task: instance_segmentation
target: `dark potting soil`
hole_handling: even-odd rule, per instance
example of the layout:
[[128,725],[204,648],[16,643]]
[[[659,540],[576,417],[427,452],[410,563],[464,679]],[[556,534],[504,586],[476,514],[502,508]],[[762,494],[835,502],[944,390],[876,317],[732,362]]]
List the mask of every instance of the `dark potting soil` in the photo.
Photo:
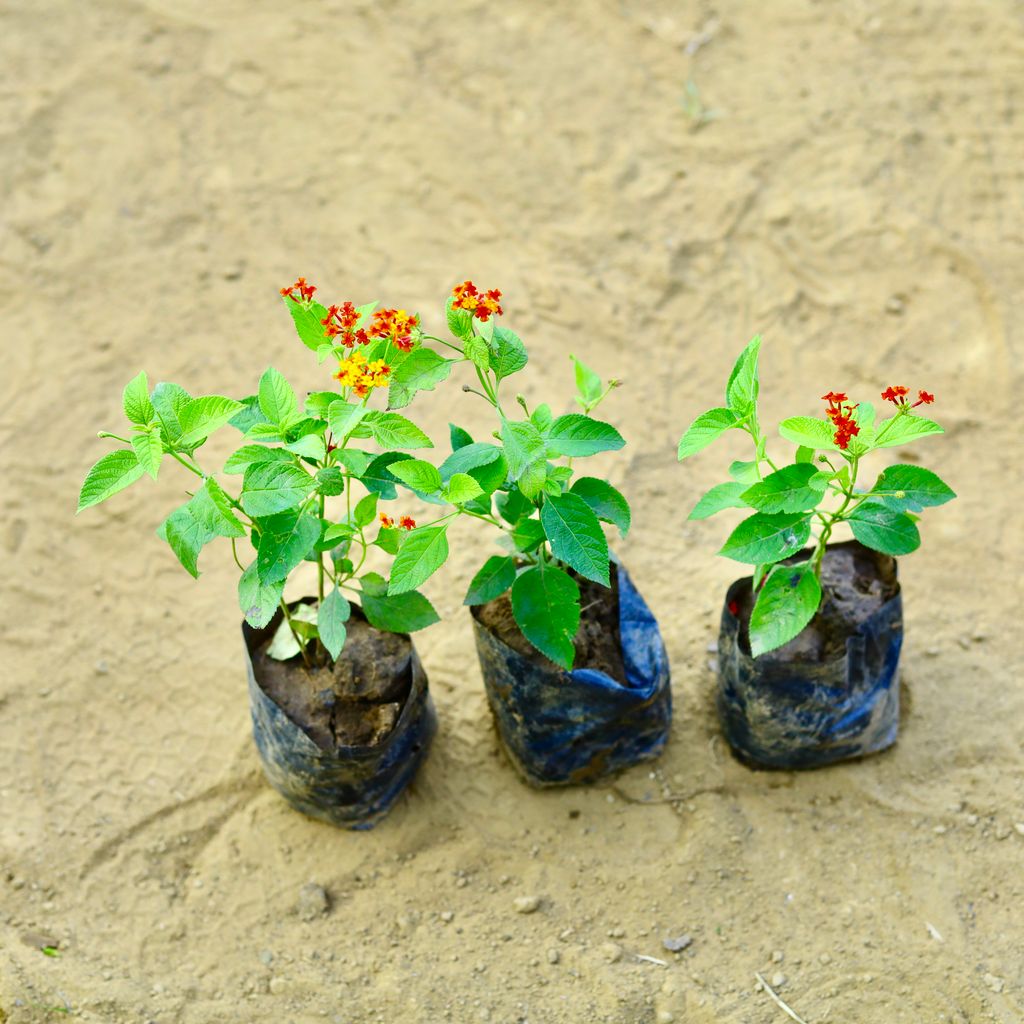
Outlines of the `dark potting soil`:
[[265,693],[323,750],[333,750],[340,746],[370,746],[382,743],[393,731],[410,690],[412,679],[412,643],[408,636],[380,631],[372,627],[353,607],[344,649],[337,662],[307,668],[299,654],[285,662],[269,657],[266,652],[273,638],[273,629],[252,655],[253,667],[257,681]]
[[[884,604],[894,596],[898,590],[895,559],[853,543],[845,543],[828,547],[822,561],[821,581],[824,600],[816,616],[800,634],[787,644],[761,656],[759,662],[813,662],[820,663],[836,659],[845,653],[847,639]],[[742,649],[749,654],[749,622],[755,598],[749,584],[736,595],[741,625],[739,636]],[[789,559],[787,563],[806,560],[806,552]]]
[[[619,622],[619,594],[616,568],[614,563],[611,567],[611,587],[609,588],[571,573],[580,588],[581,612],[580,626],[574,639],[575,655],[573,667],[602,671],[623,685],[627,682],[622,655]],[[563,671],[529,643],[517,625],[513,615],[510,596],[506,594],[474,610],[479,622],[493,634],[518,653],[533,662],[555,672]]]

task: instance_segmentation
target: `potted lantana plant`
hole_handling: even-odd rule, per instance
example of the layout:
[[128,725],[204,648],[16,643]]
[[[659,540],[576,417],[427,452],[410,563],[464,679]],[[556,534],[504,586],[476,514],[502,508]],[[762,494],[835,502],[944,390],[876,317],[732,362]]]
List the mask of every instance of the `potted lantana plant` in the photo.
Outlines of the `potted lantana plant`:
[[[753,459],[732,463],[729,481],[712,487],[697,503],[689,518],[702,519],[731,507],[751,512],[732,532],[719,553],[753,567],[753,575],[734,582],[727,592],[719,637],[717,706],[725,735],[737,756],[751,764],[782,768],[814,767],[883,750],[896,741],[899,721],[898,664],[903,635],[902,606],[896,559],[919,547],[918,512],[950,501],[956,494],[935,473],[916,464],[885,465],[871,484],[864,486],[866,463],[874,453],[944,432],[940,426],[917,410],[934,402],[934,394],[893,385],[880,392],[892,415],[878,419],[874,404],[829,391],[823,417],[798,416],[781,421],[779,435],[796,446],[791,462],[773,461],[758,414],[760,336],[753,339],[736,362],[726,388],[726,405],[698,415],[679,442],[679,459],[691,457],[730,429],[748,434],[753,447]],[[851,530],[853,539],[838,543],[833,535],[840,525]]]
[[484,683],[502,744],[522,776],[537,787],[582,782],[656,756],[666,741],[671,719],[671,692],[667,654],[656,621],[624,568],[612,559],[602,522],[626,535],[632,518],[626,499],[605,478],[575,475],[574,460],[622,448],[625,442],[615,427],[591,415],[619,382],[604,382],[579,360],[575,360],[578,411],[557,415],[544,403],[530,410],[523,396],[506,397],[502,384],[527,364],[527,352],[519,336],[496,322],[503,312],[499,290],[483,291],[468,281],[455,288],[446,305],[451,339],[429,338],[449,348],[473,368],[475,383],[462,388],[489,403],[497,419],[489,440],[475,440],[461,426],[450,427],[452,453],[438,468],[422,459],[391,464],[389,471],[422,496],[459,503],[455,511],[407,537],[392,570],[392,592],[406,585],[399,571],[411,567],[415,586],[448,555],[446,531],[454,515],[469,515],[491,526],[504,551],[488,558],[471,582],[465,602],[471,609]]
[[[270,783],[301,811],[343,827],[368,828],[384,815],[414,775],[428,748],[437,724],[424,673],[409,634],[438,620],[429,600],[412,586],[397,587],[393,561],[389,579],[380,573],[417,525],[410,516],[380,508],[399,496],[388,467],[433,444],[427,435],[401,412],[419,390],[433,388],[447,376],[453,363],[422,343],[418,318],[403,311],[349,303],[325,307],[313,299],[315,288],[301,278],[281,293],[302,342],[323,360],[336,360],[335,387],[308,393],[302,402],[280,372],[269,367],[260,379],[256,394],[237,400],[217,395],[194,397],[177,384],[159,383],[151,390],[142,372],[123,391],[126,434],[100,433],[120,445],[93,465],[82,486],[78,510],[89,508],[166,465],[183,472],[189,498],[165,518],[158,531],[191,576],[198,577],[200,552],[215,538],[228,540],[237,569],[254,737]],[[211,435],[229,425],[241,433],[241,443],[219,470],[207,463],[201,449]],[[284,588],[306,562],[315,566],[316,594],[286,601]],[[387,409],[378,408],[380,393],[387,393]]]

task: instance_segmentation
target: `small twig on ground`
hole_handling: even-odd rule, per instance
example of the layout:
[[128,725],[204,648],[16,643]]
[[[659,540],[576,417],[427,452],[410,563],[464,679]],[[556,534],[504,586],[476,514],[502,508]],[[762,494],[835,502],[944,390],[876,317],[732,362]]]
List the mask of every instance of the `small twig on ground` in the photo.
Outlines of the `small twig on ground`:
[[634,957],[638,960],[664,967],[668,967],[669,965],[666,961],[650,956],[637,953],[633,953]]
[[779,997],[760,973],[755,972],[755,977],[776,1004],[793,1020],[801,1024],[809,1024],[801,1017]]

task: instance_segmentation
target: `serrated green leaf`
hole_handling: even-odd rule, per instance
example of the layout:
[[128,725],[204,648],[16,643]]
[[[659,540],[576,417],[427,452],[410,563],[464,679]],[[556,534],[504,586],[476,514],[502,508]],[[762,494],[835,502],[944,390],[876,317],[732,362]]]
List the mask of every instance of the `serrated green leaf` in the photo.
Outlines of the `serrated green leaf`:
[[409,420],[397,413],[389,412],[370,411],[364,419],[374,440],[384,448],[416,449],[433,447],[433,443],[423,431]]
[[348,601],[338,588],[334,587],[325,597],[318,610],[317,626],[320,639],[333,660],[337,660],[344,646],[346,638],[346,630],[345,623],[349,620],[351,609]]
[[501,492],[496,497],[496,502],[499,513],[508,523],[515,524],[525,516],[532,514],[535,506],[518,491],[514,489],[508,492]]
[[601,397],[603,388],[600,376],[586,365],[574,355],[569,355],[574,364],[577,395],[577,402],[586,411]]
[[814,461],[814,449],[801,445],[798,446],[795,454],[794,461],[799,464],[810,463]]
[[892,447],[906,444],[924,437],[944,432],[943,428],[932,420],[909,413],[903,413],[881,422],[876,429],[874,444],[876,448]]
[[748,487],[760,480],[759,465],[757,461],[748,461],[738,460],[731,463],[728,470],[729,475],[737,482],[743,483]]
[[528,421],[515,421],[503,420],[501,430],[502,441],[511,479],[518,480],[527,466],[541,458],[546,450],[545,439],[535,426]]
[[317,461],[323,461],[326,456],[326,445],[323,437],[314,433],[309,433],[285,445],[286,450],[302,457]]
[[570,492],[585,501],[599,519],[616,526],[624,539],[627,535],[631,524],[631,514],[630,507],[625,497],[611,485],[605,481],[594,477],[581,477],[572,484]]
[[422,460],[411,459],[396,463],[390,468],[390,472],[403,483],[415,490],[428,494],[434,494],[442,488],[442,478],[437,468],[430,463]]
[[360,528],[364,528],[370,525],[377,516],[377,512],[379,497],[376,493],[371,492],[357,503],[352,513],[352,519],[355,525]]
[[489,356],[489,364],[495,375],[497,382],[521,370],[527,365],[528,355],[520,338],[513,332],[503,327],[497,326],[494,331],[494,346]]
[[170,514],[159,527],[158,533],[170,546],[181,563],[192,576],[198,578],[198,557],[203,547],[217,536],[240,538],[246,532],[233,513],[226,495],[214,479],[208,478],[190,500]]
[[865,502],[853,510],[847,518],[854,536],[863,545],[877,551],[894,556],[909,554],[920,546],[920,534],[913,520],[906,513],[894,511],[881,503]]
[[747,488],[747,484],[739,482],[729,482],[716,485],[707,491],[697,503],[689,515],[689,520],[699,520],[707,518],[727,508],[743,508],[748,506],[741,496]]
[[259,520],[260,533],[258,544],[257,566],[260,579],[263,583],[271,583],[283,580],[310,554],[321,535],[321,524],[317,518],[307,513],[299,514],[293,510]]
[[362,581],[364,588],[361,604],[367,619],[375,628],[391,632],[410,633],[427,627],[439,621],[439,617],[428,599],[420,593],[416,591],[390,596],[379,593],[370,593],[365,589],[367,577],[363,576]]
[[255,519],[277,514],[299,506],[315,488],[315,480],[297,465],[279,462],[251,464],[245,471],[240,502],[244,511]]
[[902,464],[887,467],[879,476],[871,492],[872,497],[876,497],[888,508],[897,512],[918,512],[924,507],[939,506],[955,498],[957,494],[933,472],[922,467]]
[[756,513],[740,523],[718,553],[737,561],[751,564],[772,563],[780,561],[799,551],[810,537],[810,517],[801,513],[768,515],[761,513]]
[[87,474],[80,491],[76,513],[101,502],[138,480],[145,472],[134,450],[122,449],[104,455],[93,465]]
[[183,448],[191,448],[197,445],[211,434],[227,424],[243,407],[240,402],[221,396],[214,395],[192,399],[181,407],[178,418],[182,434],[175,441],[176,446]]
[[554,417],[549,405],[542,403],[536,407],[529,417],[530,420],[544,436],[550,431],[554,422]]
[[179,417],[185,406],[192,401],[192,397],[184,388],[169,382],[159,382],[152,391],[151,400],[162,428],[164,439],[172,446],[176,444],[181,435],[182,431]]
[[471,442],[458,448],[443,462],[439,468],[442,481],[447,481],[456,473],[468,473],[473,470],[493,463],[501,457],[501,449],[495,445],[482,442]]
[[606,586],[610,586],[609,569],[609,552],[606,538],[595,513],[581,497],[570,492],[557,497],[552,496],[545,501],[541,509],[540,518],[554,556],[567,564],[582,576]]
[[428,348],[420,347],[415,350],[395,368],[391,375],[388,396],[388,409],[398,409],[407,406],[417,392],[424,390],[433,390],[450,375],[454,360],[445,359],[436,352]]
[[388,590],[389,595],[402,594],[416,589],[438,569],[448,557],[447,524],[423,527],[410,531],[392,565]]
[[491,350],[489,344],[482,338],[474,335],[463,339],[463,350],[466,357],[485,373],[489,371]]
[[246,432],[243,438],[247,441],[262,443],[275,442],[282,442],[286,440],[284,432],[278,427],[268,421],[254,423]]
[[714,408],[698,416],[687,429],[680,441],[678,448],[678,457],[680,461],[704,449],[723,433],[736,425],[738,418],[732,410],[724,408]]
[[526,639],[538,650],[552,661],[567,670],[572,669],[575,653],[573,641],[578,630],[580,619],[580,598],[578,585],[567,573],[553,565],[531,567],[518,575],[512,586],[511,599],[514,618]]
[[457,451],[473,443],[473,438],[467,431],[453,423],[449,424],[450,443],[453,452]]
[[259,381],[258,396],[260,409],[270,422],[281,428],[285,428],[300,416],[299,406],[293,389],[284,376],[271,366],[264,373]]
[[159,469],[163,455],[162,431],[159,425],[155,425],[151,430],[135,434],[132,438],[132,446],[138,458],[140,466],[155,480],[158,476]]
[[815,616],[821,602],[821,589],[820,584],[808,561],[797,565],[774,565],[759,592],[750,618],[749,631],[751,654],[755,657],[782,646],[796,637]]
[[762,480],[743,491],[741,497],[743,502],[760,512],[771,514],[809,511],[817,507],[823,498],[830,474],[817,471],[813,463],[797,463],[772,472]]
[[321,467],[316,474],[316,489],[325,496],[336,496],[344,493],[345,479],[344,472],[337,466]]
[[149,396],[147,375],[143,370],[124,387],[122,398],[125,415],[132,423],[141,426],[147,426],[156,414]]
[[[365,451],[353,449],[338,449],[333,452],[332,457],[352,474],[357,477],[362,477],[372,463],[384,457],[382,456],[373,456]],[[402,458],[409,458],[399,453],[384,453]]]
[[266,418],[259,407],[258,396],[252,395],[242,399],[240,403],[242,407],[229,421],[229,425],[237,429],[245,435],[256,423],[266,422]]
[[488,603],[507,591],[516,579],[516,563],[512,557],[495,555],[488,558],[471,582],[464,601],[465,605],[478,605]]
[[753,408],[758,398],[759,385],[757,370],[758,355],[762,342],[761,336],[757,335],[747,345],[736,361],[729,377],[726,392],[726,405],[740,417],[746,416]]
[[254,464],[275,462],[292,464],[293,460],[290,454],[282,448],[272,448],[258,444],[247,444],[236,450],[226,461],[223,468],[223,472],[228,475],[243,473],[247,467]]
[[447,324],[453,336],[460,340],[464,340],[472,336],[472,315],[468,310],[453,308],[454,298],[450,296],[447,302],[446,309]]
[[450,479],[445,487],[444,498],[453,505],[461,505],[481,496],[484,492],[479,483],[470,475],[456,472]]
[[268,625],[278,608],[283,594],[284,580],[269,584],[265,584],[260,581],[255,560],[243,571],[238,584],[239,603],[246,621],[254,628],[261,629]]
[[382,500],[393,500],[398,497],[396,487],[397,479],[390,471],[389,467],[395,464],[413,458],[407,454],[400,452],[385,452],[370,461],[362,473],[358,474],[361,483],[370,491],[379,495]]
[[315,353],[322,344],[329,343],[322,320],[327,317],[327,310],[319,303],[314,301],[307,306],[303,303],[285,297],[284,300],[292,319],[299,337],[303,344]]
[[834,440],[835,428],[830,422],[818,418],[805,416],[788,418],[779,424],[779,432],[782,437],[802,447],[818,450],[840,450]]
[[503,455],[499,454],[498,458],[483,465],[468,469],[468,474],[480,487],[483,495],[489,495],[505,483],[508,473],[507,463]]
[[[527,500],[534,501],[547,488],[548,479],[549,463],[542,457],[527,465],[520,476],[517,482],[518,489]],[[558,485],[554,485],[554,493],[560,493],[562,488]]]
[[625,442],[621,435],[612,425],[578,413],[569,413],[554,420],[546,439],[548,447],[563,455],[572,457],[593,455],[600,452],[618,450],[624,446]]

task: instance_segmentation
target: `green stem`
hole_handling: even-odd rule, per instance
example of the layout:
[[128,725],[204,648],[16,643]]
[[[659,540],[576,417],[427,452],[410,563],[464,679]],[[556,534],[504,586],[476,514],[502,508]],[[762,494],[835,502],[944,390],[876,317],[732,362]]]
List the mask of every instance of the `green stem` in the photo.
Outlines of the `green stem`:
[[813,558],[812,566],[815,574],[820,580],[821,565],[826,546],[835,525],[843,519],[843,515],[854,499],[854,489],[859,468],[859,457],[854,457],[851,461],[851,475],[849,488],[845,493],[845,498],[841,506],[829,516],[818,539],[818,543]]
[[282,610],[290,631],[298,646],[304,663],[307,669],[311,669],[313,666],[308,656],[305,643],[300,637],[293,625],[287,604],[282,597],[280,602],[280,606]]

